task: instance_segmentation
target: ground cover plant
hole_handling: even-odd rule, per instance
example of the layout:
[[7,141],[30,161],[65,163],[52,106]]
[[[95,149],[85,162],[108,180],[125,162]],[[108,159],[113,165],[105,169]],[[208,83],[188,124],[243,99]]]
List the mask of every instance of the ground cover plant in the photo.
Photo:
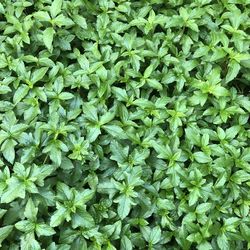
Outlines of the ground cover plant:
[[1,0],[0,5],[0,243],[2,250],[72,250],[99,249],[109,250],[156,249],[241,250],[250,248],[250,128],[249,123],[250,101],[249,95],[250,85],[250,0],[244,0],[126,0]]

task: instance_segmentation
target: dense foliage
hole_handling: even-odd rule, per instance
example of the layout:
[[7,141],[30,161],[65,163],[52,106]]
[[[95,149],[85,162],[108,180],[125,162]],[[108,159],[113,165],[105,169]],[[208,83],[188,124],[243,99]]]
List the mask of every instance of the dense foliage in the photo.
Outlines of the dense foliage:
[[244,0],[88,0],[1,0],[0,7],[0,222],[0,242],[2,250],[58,250],[69,250],[102,249],[107,250],[156,249],[241,250],[250,248],[250,127],[249,123],[250,101],[249,95],[250,75],[250,0]]

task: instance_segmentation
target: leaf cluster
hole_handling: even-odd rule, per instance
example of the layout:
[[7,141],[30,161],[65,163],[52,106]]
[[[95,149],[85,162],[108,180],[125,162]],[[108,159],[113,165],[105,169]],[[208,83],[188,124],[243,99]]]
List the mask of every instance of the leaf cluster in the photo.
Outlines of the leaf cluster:
[[250,79],[250,29],[250,0],[244,0],[92,0],[1,0],[0,5],[0,228],[0,247],[4,250],[89,250],[176,249],[220,250],[248,249],[250,245],[250,127],[249,123],[250,101],[249,91]]

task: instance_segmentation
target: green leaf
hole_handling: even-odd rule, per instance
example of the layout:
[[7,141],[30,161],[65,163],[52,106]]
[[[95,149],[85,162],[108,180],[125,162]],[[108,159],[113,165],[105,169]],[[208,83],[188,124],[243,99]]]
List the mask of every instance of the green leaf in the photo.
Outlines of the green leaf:
[[0,54],[0,69],[4,68],[8,66],[8,63],[4,54]]
[[228,66],[228,70],[225,81],[227,83],[235,79],[238,74],[240,70],[240,65],[237,61],[233,60],[231,60]]
[[24,221],[20,221],[15,224],[15,226],[18,230],[26,233],[33,232],[35,228],[35,224],[28,220],[22,220]]
[[118,209],[117,209],[119,217],[122,219],[123,219],[129,214],[131,207],[131,205],[130,198],[125,195],[123,195],[119,197],[118,202]]
[[44,76],[48,70],[48,68],[47,67],[43,67],[41,68],[36,70],[32,73],[31,77],[31,81],[33,84],[41,80]]
[[149,78],[153,71],[154,67],[151,63],[150,67],[149,65],[144,72],[144,76],[143,74],[144,78]]
[[117,192],[117,191],[113,182],[101,182],[103,183],[99,183],[98,186],[98,192],[103,193],[111,194],[111,195]]
[[12,164],[14,163],[15,155],[15,147],[17,144],[18,143],[14,140],[12,139],[8,139],[5,141],[4,142],[1,147],[1,150],[5,159],[10,163]]
[[47,21],[47,23],[50,19],[50,17],[48,13],[44,11],[38,11],[34,13],[34,17],[40,21]]
[[229,249],[229,243],[227,238],[225,234],[222,234],[218,236],[217,239],[217,243],[218,245],[221,250],[225,250]]
[[199,204],[196,208],[196,212],[199,214],[203,214],[210,210],[212,205],[211,203],[201,203],[203,204]]
[[95,141],[97,138],[101,133],[101,131],[99,127],[92,127],[88,129],[88,132],[87,139],[91,142]]
[[63,207],[60,207],[59,209],[55,211],[53,215],[51,216],[50,221],[50,225],[51,227],[55,227],[59,225],[65,220],[66,216],[67,209]]
[[150,241],[150,237],[151,229],[147,226],[143,227],[141,229],[142,234],[144,239],[148,242]]
[[198,189],[196,188],[192,190],[189,195],[189,199],[188,202],[189,206],[191,206],[195,204],[197,202],[200,195],[200,193]]
[[13,101],[15,105],[21,101],[28,93],[29,92],[29,88],[28,86],[23,84],[23,85],[20,86],[16,91],[13,97]]
[[11,178],[8,183],[8,187],[5,191],[1,197],[1,202],[4,203],[9,203],[15,199],[19,197],[20,198],[24,199],[25,195],[25,185],[24,183],[19,181],[19,180],[15,178]]
[[33,232],[26,234],[21,238],[21,245],[20,243],[21,249],[25,249],[40,250],[41,248],[38,241],[36,240]]
[[99,119],[98,118],[97,111],[94,106],[86,104],[84,104],[83,107],[83,111],[87,119],[95,123],[96,121],[97,123]]
[[77,202],[74,204],[77,206],[82,207],[82,205],[89,201],[90,200],[91,200],[94,195],[95,192],[93,190],[89,189],[85,189],[84,191],[80,192],[76,195]]
[[236,171],[231,177],[231,180],[236,183],[238,184],[242,184],[240,183],[250,180],[250,173],[249,175],[246,171],[242,170],[240,170]]
[[230,140],[231,140],[236,137],[236,136],[239,132],[241,128],[240,126],[233,126],[229,128],[226,130],[226,138]]
[[46,28],[43,32],[43,41],[45,45],[50,52],[52,52],[52,45],[53,39],[55,32],[53,28],[49,27],[50,28]]
[[197,132],[197,129],[190,127],[189,127],[185,129],[186,136],[193,145],[195,145],[199,146],[200,144],[200,139],[201,141],[200,135],[198,130]]
[[216,85],[213,90],[213,95],[214,95],[218,98],[224,96],[228,96],[229,94],[228,90],[225,88],[221,86]]
[[70,26],[74,25],[74,23],[71,19],[66,17],[62,14],[59,15],[54,19],[54,23],[59,27],[64,26],[68,27],[66,26]]
[[1,96],[3,94],[7,94],[5,93],[11,92],[11,91],[10,87],[2,85],[1,87],[0,85],[0,92]]
[[35,207],[33,202],[31,198],[30,198],[27,203],[25,209],[24,214],[26,218],[32,221],[36,221],[36,217],[38,212],[38,208]]
[[158,90],[162,90],[163,88],[160,82],[159,82],[155,79],[147,79],[147,84],[151,87]]
[[101,115],[100,121],[100,124],[103,125],[113,120],[115,116],[115,113],[109,112],[105,113],[102,117]]
[[158,243],[160,241],[161,237],[161,230],[159,226],[157,226],[151,229],[149,227],[145,227],[141,228],[142,233],[144,238],[150,245],[154,245]]
[[13,227],[14,226],[9,225],[7,226],[1,227],[0,230],[0,246],[2,246],[2,242],[4,241],[4,238],[5,240],[12,231]]
[[79,15],[75,15],[73,19],[75,23],[79,25],[81,28],[86,29],[87,29],[87,23],[85,18]]
[[2,4],[0,2],[0,13],[4,14],[4,8]]
[[107,131],[107,133],[108,133],[114,137],[120,137],[118,138],[122,139],[126,138],[126,136],[122,128],[116,125],[106,125],[102,126],[103,129]]
[[209,51],[209,47],[205,46],[201,46],[203,47],[198,48],[195,52],[193,56],[195,58],[197,58],[207,55],[207,54]]
[[0,209],[0,220],[2,218],[7,211],[6,209]]
[[59,94],[58,97],[60,100],[69,100],[75,97],[74,96],[74,95],[68,92],[63,92]]
[[200,250],[212,250],[213,249],[212,245],[208,242],[202,242],[202,243],[198,245],[197,249]]
[[55,17],[61,12],[61,8],[62,6],[63,0],[53,0],[52,4],[50,8],[50,12],[52,17],[54,18]]
[[72,224],[73,228],[82,227],[90,228],[94,226],[94,220],[92,216],[86,211],[81,209],[82,210],[78,210],[72,217]]
[[132,250],[133,248],[132,242],[131,241],[127,236],[123,236],[121,239],[121,250]]
[[199,30],[198,26],[195,22],[194,20],[190,20],[188,21],[187,22],[187,27],[188,27],[194,31],[197,32],[199,32]]
[[38,236],[38,237],[43,236],[50,236],[56,233],[54,229],[50,227],[50,226],[43,223],[39,223],[38,225],[37,223],[35,227],[36,233]]
[[207,163],[212,161],[211,157],[207,155],[203,152],[199,151],[201,152],[195,152],[193,155],[195,160],[199,163]]
[[158,243],[160,241],[161,237],[161,230],[159,226],[154,227],[151,231],[150,235],[150,239],[149,242],[154,245]]

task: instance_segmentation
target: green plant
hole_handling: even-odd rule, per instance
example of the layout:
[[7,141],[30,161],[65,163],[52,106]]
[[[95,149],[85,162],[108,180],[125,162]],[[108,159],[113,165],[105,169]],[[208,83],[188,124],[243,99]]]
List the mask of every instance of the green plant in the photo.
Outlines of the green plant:
[[0,245],[3,250],[34,250],[45,249],[52,250],[119,249],[123,250],[142,249],[196,249],[200,250],[219,249],[223,250],[246,249],[250,248],[250,127],[249,123],[250,101],[249,93],[250,73],[249,33],[250,15],[250,0],[244,0],[147,0],[130,1],[126,0],[3,0],[0,4],[0,226]]

